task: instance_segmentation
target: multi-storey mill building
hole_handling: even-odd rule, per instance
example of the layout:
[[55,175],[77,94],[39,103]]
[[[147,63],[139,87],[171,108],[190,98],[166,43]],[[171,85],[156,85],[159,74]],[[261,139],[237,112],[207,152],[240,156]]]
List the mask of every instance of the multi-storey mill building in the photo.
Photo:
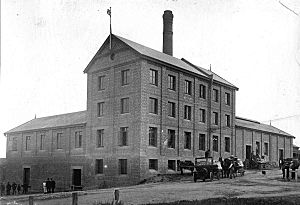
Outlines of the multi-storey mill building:
[[205,150],[210,150],[212,156],[216,159],[233,155],[243,159],[248,158],[251,152],[258,153],[273,161],[292,156],[292,136],[274,127],[254,121],[235,117],[235,94],[238,88],[224,79],[212,72],[195,65],[184,59],[179,59],[172,56],[173,15],[171,11],[164,11],[163,53],[116,35],[109,36],[85,69],[87,76],[87,110],[79,112],[34,119],[5,133],[7,140],[7,158],[5,179],[11,181],[15,175],[19,183],[29,183],[33,190],[40,190],[42,181],[49,177],[53,177],[57,182],[58,189],[69,189],[72,185],[88,188],[114,185],[135,184],[154,174],[163,173],[176,173],[178,160],[192,160],[198,156],[204,156]]

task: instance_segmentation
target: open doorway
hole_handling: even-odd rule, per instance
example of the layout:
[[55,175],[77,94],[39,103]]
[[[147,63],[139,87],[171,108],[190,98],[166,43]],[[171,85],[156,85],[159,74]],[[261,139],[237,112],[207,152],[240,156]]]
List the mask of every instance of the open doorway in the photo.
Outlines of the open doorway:
[[80,190],[82,189],[81,178],[81,169],[72,169],[72,184],[73,190]]
[[246,159],[250,160],[251,158],[251,145],[246,145]]
[[30,168],[24,168],[23,171],[23,184],[29,185],[30,183]]

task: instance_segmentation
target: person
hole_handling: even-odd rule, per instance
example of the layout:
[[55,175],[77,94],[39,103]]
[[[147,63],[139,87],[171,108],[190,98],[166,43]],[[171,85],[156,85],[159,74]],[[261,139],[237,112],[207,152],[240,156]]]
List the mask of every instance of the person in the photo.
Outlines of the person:
[[28,187],[29,185],[25,183],[21,186],[23,187],[23,194],[27,194],[28,191]]
[[0,187],[1,195],[2,196],[3,196],[5,192],[5,185],[2,181],[1,183]]
[[43,181],[42,185],[43,187],[43,191],[45,195],[47,192],[46,181]]
[[7,182],[6,189],[7,195],[10,195],[11,186],[9,182]]
[[17,191],[19,195],[21,190],[21,185],[19,183],[17,186]]
[[47,194],[48,193],[50,193],[50,185],[51,187],[50,182],[49,178],[47,178],[46,183]]
[[51,178],[50,185],[51,183],[51,192],[54,193],[55,185],[56,185],[55,181]]
[[211,157],[210,156],[210,149],[208,149],[205,153],[205,158]]
[[16,195],[16,191],[17,185],[14,181],[12,184],[12,195]]

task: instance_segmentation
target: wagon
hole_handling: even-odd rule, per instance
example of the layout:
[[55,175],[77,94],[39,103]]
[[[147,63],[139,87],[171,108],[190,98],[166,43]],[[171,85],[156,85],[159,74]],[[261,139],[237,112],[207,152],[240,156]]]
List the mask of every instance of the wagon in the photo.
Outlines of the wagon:
[[207,179],[211,180],[211,181],[215,178],[220,179],[220,166],[219,168],[218,164],[215,164],[212,157],[206,157],[208,158],[202,157],[198,157],[200,158],[195,158],[195,164],[193,174],[194,182],[196,182],[198,178],[204,181]]

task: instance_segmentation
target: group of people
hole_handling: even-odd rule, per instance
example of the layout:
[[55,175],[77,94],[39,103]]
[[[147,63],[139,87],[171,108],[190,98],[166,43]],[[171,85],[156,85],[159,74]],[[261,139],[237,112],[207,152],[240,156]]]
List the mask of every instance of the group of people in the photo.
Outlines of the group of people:
[[54,193],[55,188],[56,184],[56,182],[51,178],[52,179],[47,178],[47,180],[43,182],[43,188],[44,194],[49,193]]
[[[20,194],[21,190],[21,185],[14,182],[11,185],[8,181],[6,185],[4,184],[6,183],[1,182],[0,187],[1,196],[6,195],[15,195]],[[24,194],[24,189],[23,192]]]

